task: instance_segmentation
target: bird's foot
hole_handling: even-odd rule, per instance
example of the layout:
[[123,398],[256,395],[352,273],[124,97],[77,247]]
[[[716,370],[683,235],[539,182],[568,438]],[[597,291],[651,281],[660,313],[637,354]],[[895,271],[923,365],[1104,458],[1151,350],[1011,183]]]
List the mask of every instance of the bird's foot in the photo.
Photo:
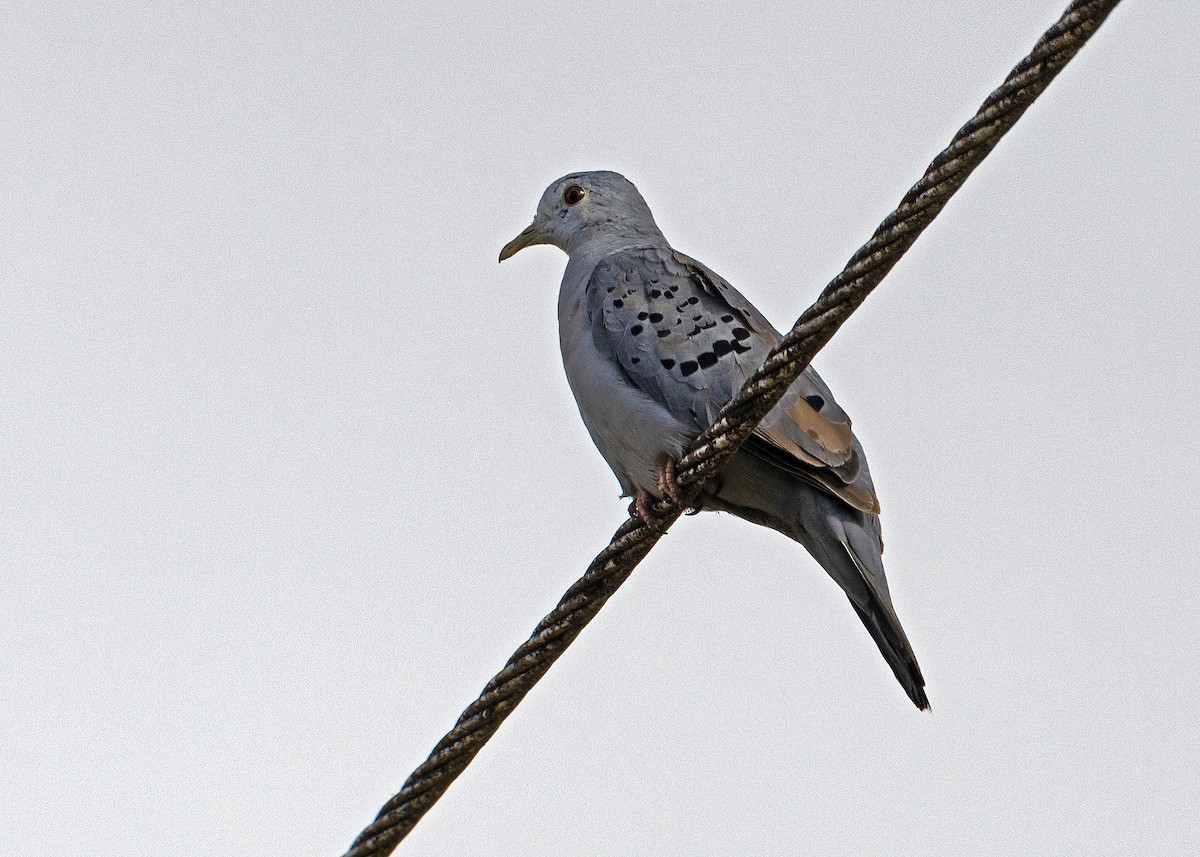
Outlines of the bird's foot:
[[[658,496],[644,489],[638,489],[629,507],[629,513],[638,515],[647,526],[656,526],[662,519],[654,513],[653,506],[659,496],[665,496],[680,506],[685,506],[683,489],[676,480],[677,461],[667,456],[659,468],[656,483]],[[683,510],[686,515],[697,515],[703,508],[702,494]]]
[[657,498],[645,489],[638,489],[629,506],[629,514],[639,516],[647,527],[655,527],[660,520],[653,510],[653,506]]
[[[683,497],[683,490],[676,481],[677,461],[668,456],[660,467],[658,475],[658,489],[678,505],[684,506]],[[703,509],[703,493],[694,499],[692,504],[685,507],[684,514],[691,516],[698,514]]]
[[682,491],[676,480],[676,470],[677,464],[674,458],[667,456],[659,467],[657,478],[657,486],[660,492],[668,497],[678,505],[682,505]]

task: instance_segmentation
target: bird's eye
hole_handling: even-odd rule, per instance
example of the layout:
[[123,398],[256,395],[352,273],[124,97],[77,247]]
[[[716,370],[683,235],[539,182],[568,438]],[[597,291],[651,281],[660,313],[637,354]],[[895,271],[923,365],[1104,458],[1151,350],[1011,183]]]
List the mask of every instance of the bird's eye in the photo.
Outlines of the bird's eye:
[[563,201],[569,206],[573,206],[583,201],[586,195],[586,191],[581,187],[577,185],[571,185],[563,191]]

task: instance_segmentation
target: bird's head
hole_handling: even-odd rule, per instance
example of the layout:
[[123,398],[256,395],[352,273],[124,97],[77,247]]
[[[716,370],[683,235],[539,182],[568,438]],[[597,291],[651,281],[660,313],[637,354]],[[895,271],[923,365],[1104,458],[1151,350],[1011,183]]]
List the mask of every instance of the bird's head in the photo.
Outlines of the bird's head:
[[560,248],[570,255],[586,246],[605,244],[618,245],[664,240],[647,205],[635,186],[620,174],[609,171],[591,171],[570,174],[553,182],[543,194],[532,223],[501,250],[499,260],[504,261],[526,247],[538,244],[549,244]]

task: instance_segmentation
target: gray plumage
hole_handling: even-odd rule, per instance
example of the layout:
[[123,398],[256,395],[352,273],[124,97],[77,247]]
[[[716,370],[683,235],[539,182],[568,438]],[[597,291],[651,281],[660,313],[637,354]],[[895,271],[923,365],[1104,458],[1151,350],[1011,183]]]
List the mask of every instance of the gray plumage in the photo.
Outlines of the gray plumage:
[[[625,496],[645,492],[658,496],[661,467],[667,458],[678,459],[689,442],[707,428],[781,337],[757,309],[719,275],[669,246],[636,188],[616,172],[573,173],[552,183],[542,197],[533,223],[501,252],[502,261],[529,244],[557,245],[570,256],[559,294],[560,343],[567,376],[589,434],[616,475]],[[909,697],[921,709],[929,708],[923,677],[891,602],[883,566],[878,504],[862,448],[852,433],[850,421],[818,374],[810,366],[722,471],[716,493],[703,498],[704,508],[726,511],[779,531],[802,544],[842,588]]]

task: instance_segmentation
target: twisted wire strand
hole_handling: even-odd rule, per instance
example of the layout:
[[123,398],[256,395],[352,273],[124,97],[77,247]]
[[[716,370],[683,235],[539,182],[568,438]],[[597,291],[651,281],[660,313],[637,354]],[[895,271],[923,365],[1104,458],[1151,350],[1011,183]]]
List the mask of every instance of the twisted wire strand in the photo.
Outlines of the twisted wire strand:
[[893,211],[801,317],[708,430],[699,436],[677,467],[676,479],[683,491],[681,506],[665,498],[653,504],[657,519],[651,527],[634,514],[619,527],[611,541],[489,683],[392,799],[383,806],[374,821],[360,833],[343,857],[387,857],[470,762],[515,707],[595,615],[685,509],[699,497],[706,483],[712,479],[853,311],[881,281],[972,172],[1116,7],[1120,0],[1075,0],[959,131]]

